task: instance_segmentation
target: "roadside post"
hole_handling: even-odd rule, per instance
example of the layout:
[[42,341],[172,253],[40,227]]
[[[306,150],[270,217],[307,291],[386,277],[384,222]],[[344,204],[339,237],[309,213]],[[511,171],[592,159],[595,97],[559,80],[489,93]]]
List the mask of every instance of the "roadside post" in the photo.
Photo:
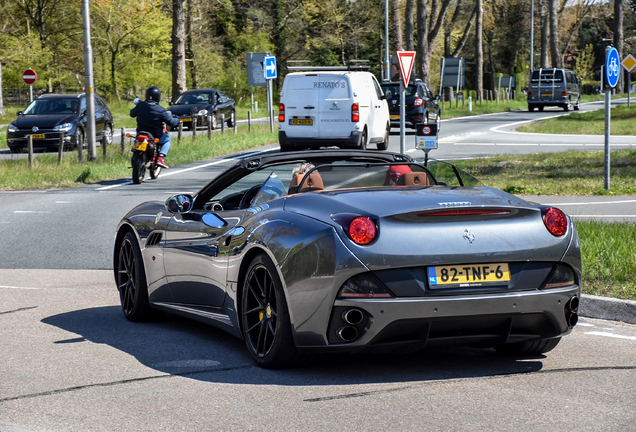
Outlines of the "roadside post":
[[58,165],[60,165],[62,161],[63,156],[64,144],[64,134],[62,131],[59,135],[59,139],[58,156]]
[[34,101],[33,100],[33,84],[37,81],[38,77],[36,71],[30,68],[29,68],[24,71],[22,75],[22,79],[25,84],[29,85],[30,91],[30,102]]
[[27,135],[27,139],[28,157],[28,165],[31,170],[33,167],[34,154],[33,153],[33,136],[31,135]]
[[627,76],[628,94],[628,108],[630,107],[631,91],[631,73],[636,66],[636,60],[630,53],[622,60],[621,64],[625,70]]
[[620,60],[617,50],[613,47],[606,47],[606,58],[604,67],[606,84],[605,91],[605,138],[604,146],[605,152],[604,183],[605,190],[610,190],[610,129],[611,107],[611,90],[616,87],[619,77],[619,68]]
[[264,76],[267,81],[267,90],[268,108],[270,128],[270,132],[274,131],[273,121],[274,121],[272,113],[274,108],[273,107],[273,95],[272,80],[277,78],[276,56],[265,56],[264,59]]
[[416,126],[416,138],[415,145],[416,149],[422,149],[425,153],[425,166],[427,166],[428,160],[428,155],[429,151],[433,150],[438,148],[438,140],[437,138],[438,128],[437,124],[431,124],[418,123]]
[[122,127],[120,132],[121,134],[121,144],[120,142],[121,149],[121,153],[124,154],[125,152],[125,136],[126,132],[124,127]]
[[415,51],[405,51],[401,50],[396,52],[398,60],[401,76],[402,78],[400,82],[400,153],[405,153],[406,150],[405,145],[405,118],[406,114],[405,105],[406,105],[405,98],[405,92],[409,82],[412,69],[414,63]]

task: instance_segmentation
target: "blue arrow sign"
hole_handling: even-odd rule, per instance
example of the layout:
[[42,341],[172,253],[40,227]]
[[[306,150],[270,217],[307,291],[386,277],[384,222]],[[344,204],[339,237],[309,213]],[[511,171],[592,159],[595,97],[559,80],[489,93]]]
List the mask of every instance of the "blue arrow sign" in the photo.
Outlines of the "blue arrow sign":
[[608,51],[606,56],[605,69],[606,81],[609,86],[613,88],[617,85],[619,77],[620,65],[620,61],[619,56],[617,51],[614,47],[610,47]]
[[276,58],[275,56],[266,56],[268,57],[264,57],[264,75],[265,79],[276,79],[277,77]]

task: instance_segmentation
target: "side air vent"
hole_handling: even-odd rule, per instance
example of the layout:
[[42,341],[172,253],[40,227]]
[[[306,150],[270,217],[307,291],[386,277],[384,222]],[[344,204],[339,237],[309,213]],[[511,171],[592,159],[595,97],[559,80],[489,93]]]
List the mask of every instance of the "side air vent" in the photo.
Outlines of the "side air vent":
[[149,236],[146,242],[146,247],[154,246],[158,244],[162,239],[162,233],[160,232],[154,232],[149,235]]

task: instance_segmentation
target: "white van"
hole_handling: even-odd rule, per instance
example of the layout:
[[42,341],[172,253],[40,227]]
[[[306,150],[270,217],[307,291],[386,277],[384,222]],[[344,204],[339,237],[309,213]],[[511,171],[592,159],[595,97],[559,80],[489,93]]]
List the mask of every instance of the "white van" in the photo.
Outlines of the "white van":
[[390,123],[388,105],[380,86],[374,75],[369,72],[348,70],[345,66],[343,71],[332,68],[321,68],[305,72],[295,72],[288,74],[285,78],[280,96],[279,115],[279,140],[281,151],[329,146],[348,148],[366,149],[368,144],[376,144],[379,150],[386,150],[388,146]]

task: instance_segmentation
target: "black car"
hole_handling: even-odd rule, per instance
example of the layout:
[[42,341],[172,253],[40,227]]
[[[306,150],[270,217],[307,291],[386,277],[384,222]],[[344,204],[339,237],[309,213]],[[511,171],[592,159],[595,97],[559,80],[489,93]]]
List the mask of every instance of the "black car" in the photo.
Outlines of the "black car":
[[196,118],[197,126],[208,126],[208,116],[211,116],[211,125],[212,129],[216,129],[220,124],[222,114],[228,127],[233,127],[236,121],[235,106],[235,101],[223,92],[217,89],[197,89],[187,91],[181,94],[175,102],[170,102],[171,107],[169,111],[180,118],[186,128],[190,129],[194,118]]
[[[18,153],[27,147],[27,136],[32,135],[34,149],[42,150],[59,149],[60,132],[64,134],[64,146],[77,148],[84,145],[87,128],[86,105],[86,94],[77,95],[45,94],[36,99],[24,110],[17,113],[18,117],[9,126],[7,132],[7,142],[12,153]],[[113,116],[106,104],[99,96],[95,95],[95,125],[96,139],[102,143],[111,144],[113,135]]]
[[[406,108],[405,106],[406,115],[405,122],[406,126],[413,128],[419,123],[429,123],[434,122],[438,124],[438,131],[440,126],[441,116],[440,107],[438,103],[439,96],[434,96],[430,89],[424,82],[418,80],[413,83],[410,83],[405,92]],[[400,127],[400,82],[382,82],[381,86],[389,106],[391,127]]]

